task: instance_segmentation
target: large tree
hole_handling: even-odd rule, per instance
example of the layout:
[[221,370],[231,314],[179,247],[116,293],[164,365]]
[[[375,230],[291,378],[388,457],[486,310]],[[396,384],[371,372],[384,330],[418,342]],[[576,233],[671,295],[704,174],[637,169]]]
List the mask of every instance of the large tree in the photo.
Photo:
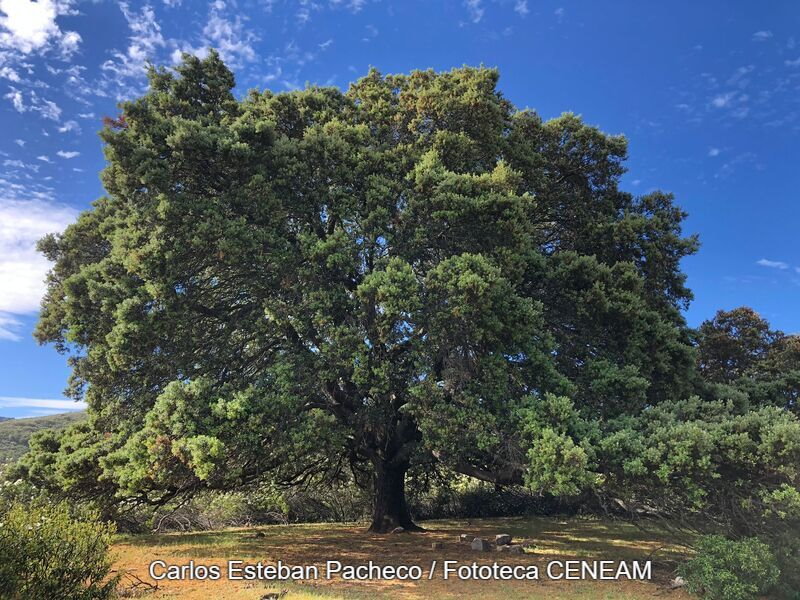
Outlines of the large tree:
[[696,332],[698,371],[706,382],[717,386],[716,395],[731,395],[725,390],[734,389],[740,391],[748,406],[777,406],[800,414],[800,336],[786,334],[779,330],[773,330],[768,322],[750,307],[740,307],[729,311],[719,310],[713,319],[703,322]]
[[345,91],[316,87],[288,93],[252,92],[239,102],[232,94],[235,79],[213,51],[204,60],[189,56],[172,72],[152,68],[148,93],[123,105],[102,131],[108,165],[101,176],[107,193],[61,235],[45,238],[40,248],[54,262],[37,332],[38,339],[72,353],[71,395],[87,400],[92,419],[70,443],[60,477],[115,489],[119,497],[157,503],[204,488],[225,489],[266,478],[286,485],[349,468],[359,483],[374,488],[373,531],[415,527],[405,500],[405,473],[416,463],[429,462],[501,485],[525,482],[536,489],[558,491],[559,469],[568,471],[583,459],[568,432],[545,427],[542,414],[560,405],[553,394],[569,395],[582,419],[598,422],[684,395],[695,357],[680,310],[690,299],[678,262],[696,249],[696,239],[681,236],[682,213],[663,192],[636,197],[618,189],[627,147],[624,137],[606,135],[570,113],[546,122],[530,111],[517,109],[497,91],[498,71],[478,67],[387,76],[372,71]]

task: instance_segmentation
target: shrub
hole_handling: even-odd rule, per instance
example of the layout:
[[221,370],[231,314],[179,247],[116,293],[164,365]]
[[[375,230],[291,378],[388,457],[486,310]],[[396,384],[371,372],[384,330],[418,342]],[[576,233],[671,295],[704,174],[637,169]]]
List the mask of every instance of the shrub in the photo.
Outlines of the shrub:
[[719,535],[702,536],[697,545],[697,555],[685,563],[681,568],[681,575],[686,579],[689,590],[708,600],[752,600],[760,594],[764,594],[777,584],[780,574],[774,556],[767,545],[755,538],[747,538],[739,541],[731,540]]
[[117,584],[117,578],[110,575],[111,561],[108,551],[114,529],[113,525],[97,522],[97,514],[88,514],[80,519],[71,518],[68,506],[62,504],[28,507],[17,503],[0,517],[0,598],[11,600],[45,599],[74,600],[101,600],[112,598]]

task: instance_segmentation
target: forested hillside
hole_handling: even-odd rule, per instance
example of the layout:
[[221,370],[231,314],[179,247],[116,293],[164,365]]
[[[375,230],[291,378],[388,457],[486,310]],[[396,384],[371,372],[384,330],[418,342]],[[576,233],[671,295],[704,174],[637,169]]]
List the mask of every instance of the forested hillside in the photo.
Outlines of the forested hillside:
[[86,414],[82,411],[38,417],[19,419],[10,419],[0,416],[0,464],[19,458],[28,448],[28,441],[31,435],[43,429],[61,429],[86,418]]

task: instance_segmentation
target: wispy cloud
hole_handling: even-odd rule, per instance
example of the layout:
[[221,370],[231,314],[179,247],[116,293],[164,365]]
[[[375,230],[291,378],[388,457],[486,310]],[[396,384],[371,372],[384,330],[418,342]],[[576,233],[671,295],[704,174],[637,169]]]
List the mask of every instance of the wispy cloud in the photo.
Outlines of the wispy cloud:
[[76,121],[72,120],[68,120],[60,126],[58,128],[58,132],[65,133],[73,131],[80,133],[80,127]]
[[473,23],[477,23],[481,21],[484,15],[484,10],[481,0],[465,0],[464,4],[467,9],[470,19]]
[[785,262],[781,261],[776,261],[763,258],[758,260],[756,264],[766,267],[770,268],[774,268],[782,270],[786,270],[789,269],[789,265]]
[[0,78],[8,79],[9,81],[16,82],[20,82],[21,78],[16,70],[8,66],[0,67]]
[[118,50],[113,53],[113,58],[107,60],[100,66],[104,74],[102,86],[112,92],[118,100],[137,94],[143,90],[146,76],[145,67],[148,60],[155,60],[158,49],[166,45],[161,29],[151,5],[144,5],[139,12],[134,12],[126,1],[119,4],[128,25],[130,33],[128,46],[125,51]]
[[80,151],[68,151],[60,150],[56,152],[57,155],[65,159],[71,159],[76,157],[80,155]]
[[19,397],[0,396],[0,408],[37,408],[54,409],[62,411],[77,411],[86,409],[86,403],[65,399],[47,399]]
[[735,96],[735,93],[731,92],[727,92],[716,96],[712,99],[711,104],[716,108],[723,108],[729,106],[731,102]]
[[10,101],[15,110],[20,113],[33,112],[37,112],[43,117],[52,120],[59,121],[62,110],[55,102],[42,98],[34,91],[28,91],[28,102],[25,101],[25,93],[19,89],[11,86],[11,91],[3,96]]
[[22,328],[22,323],[17,318],[10,314],[0,312],[0,340],[18,341],[22,339],[18,332]]
[[773,37],[772,31],[768,30],[763,30],[753,33],[752,40],[756,42],[765,42]]
[[172,53],[172,59],[174,63],[179,63],[182,53],[188,53],[201,57],[206,56],[209,47],[213,47],[220,53],[220,57],[232,68],[241,68],[244,64],[256,61],[257,55],[254,45],[260,37],[254,31],[246,26],[246,19],[236,12],[235,6],[226,4],[223,0],[215,0],[210,5],[207,22],[197,43],[181,42],[174,40],[168,42],[176,47]]
[[529,12],[528,4],[527,0],[517,0],[514,7],[514,11],[518,13],[521,16],[526,16]]

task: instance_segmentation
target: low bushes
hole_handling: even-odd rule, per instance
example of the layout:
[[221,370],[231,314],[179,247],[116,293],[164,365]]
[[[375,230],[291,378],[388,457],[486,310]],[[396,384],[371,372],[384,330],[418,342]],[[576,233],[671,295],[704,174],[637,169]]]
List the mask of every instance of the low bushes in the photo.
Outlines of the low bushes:
[[66,600],[104,600],[113,597],[118,579],[111,575],[111,561],[109,549],[114,531],[113,525],[98,522],[98,514],[87,514],[77,519],[72,517],[68,508],[64,503],[29,507],[19,504],[12,505],[0,518],[0,598],[7,600],[53,599]]
[[700,595],[706,600],[754,600],[758,595],[767,593],[778,581],[780,574],[775,558],[767,545],[755,538],[748,538],[738,541],[730,540],[718,535],[709,535],[701,538],[696,545],[697,555],[682,565],[680,571],[687,582],[689,590]]

